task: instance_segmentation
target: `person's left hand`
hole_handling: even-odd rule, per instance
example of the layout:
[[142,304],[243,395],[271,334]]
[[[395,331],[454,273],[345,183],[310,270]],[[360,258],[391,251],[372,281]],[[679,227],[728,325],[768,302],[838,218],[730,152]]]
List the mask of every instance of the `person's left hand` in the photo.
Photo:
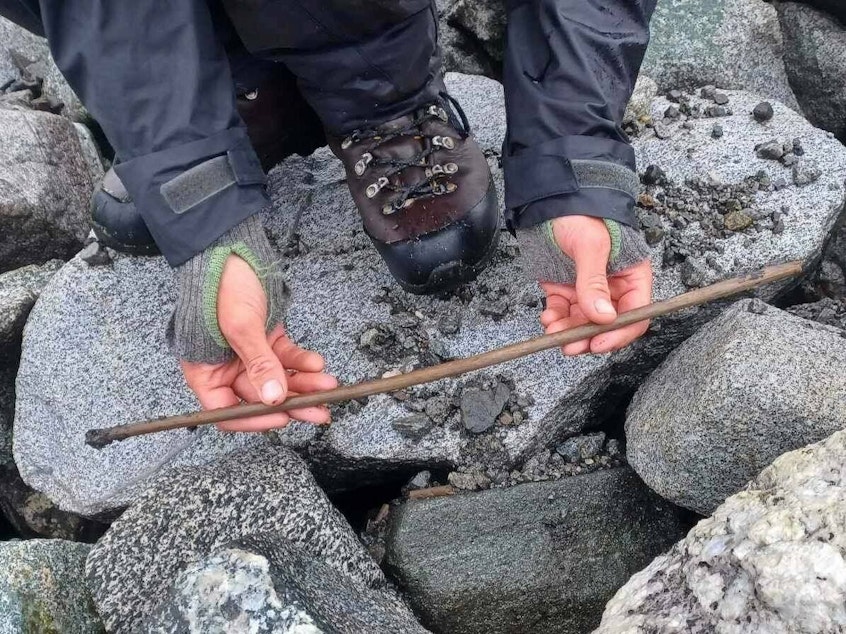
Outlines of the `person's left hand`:
[[[652,270],[649,260],[645,259],[611,275],[606,274],[611,248],[611,240],[605,224],[601,219],[585,216],[566,216],[552,220],[553,236],[561,251],[573,260],[576,270],[576,284],[561,284],[541,280],[540,284],[547,296],[546,307],[539,317],[546,333],[555,333],[589,323],[605,324],[613,322],[619,313],[647,305],[651,302],[652,286]],[[610,352],[627,346],[646,332],[649,322],[644,321],[562,347],[565,355],[576,355],[586,353],[600,354]]]

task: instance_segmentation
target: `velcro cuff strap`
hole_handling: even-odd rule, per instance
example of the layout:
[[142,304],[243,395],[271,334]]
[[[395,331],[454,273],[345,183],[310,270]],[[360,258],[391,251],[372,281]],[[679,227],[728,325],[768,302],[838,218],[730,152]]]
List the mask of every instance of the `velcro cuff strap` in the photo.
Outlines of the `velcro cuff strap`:
[[512,209],[520,208],[532,202],[557,195],[575,192],[579,189],[576,175],[569,160],[559,155],[541,155],[526,153],[503,157],[503,169],[505,180],[505,199],[506,207]]
[[640,183],[637,174],[627,167],[619,164],[605,161],[574,159],[571,163],[579,188],[596,187],[602,187],[617,190],[634,198],[638,195]]
[[233,148],[227,151],[227,157],[231,169],[239,186],[258,185],[264,185],[267,181],[266,175],[255,152],[252,148],[246,149]]
[[519,153],[503,156],[502,162],[505,180],[505,202],[508,209],[520,209],[533,202],[556,196],[570,194],[585,188],[605,188],[617,190],[634,199],[639,191],[639,180],[634,170],[634,154],[631,146],[613,140],[578,136],[557,138],[523,150]]
[[237,183],[236,178],[227,156],[220,156],[208,160],[187,170],[160,186],[160,193],[173,212],[177,214],[182,214],[218,193]]

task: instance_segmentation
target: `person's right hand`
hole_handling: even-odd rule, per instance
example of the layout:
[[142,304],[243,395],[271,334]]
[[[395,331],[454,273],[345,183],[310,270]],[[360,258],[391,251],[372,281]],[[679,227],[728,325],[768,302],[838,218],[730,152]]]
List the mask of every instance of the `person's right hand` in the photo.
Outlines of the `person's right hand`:
[[[272,405],[280,404],[290,395],[327,390],[337,386],[337,380],[324,372],[324,360],[318,353],[300,348],[286,334],[280,325],[266,335],[265,329],[268,319],[267,299],[261,283],[250,265],[236,255],[230,255],[226,261],[220,281],[217,306],[217,314],[220,331],[236,354],[234,358],[219,364],[199,363],[182,360],[180,364],[189,387],[194,391],[204,409],[214,409],[236,405],[242,401]],[[300,410],[232,421],[218,424],[218,428],[227,431],[243,431],[256,432],[286,426],[291,418],[318,424],[327,424],[331,418],[327,407],[311,407]]]

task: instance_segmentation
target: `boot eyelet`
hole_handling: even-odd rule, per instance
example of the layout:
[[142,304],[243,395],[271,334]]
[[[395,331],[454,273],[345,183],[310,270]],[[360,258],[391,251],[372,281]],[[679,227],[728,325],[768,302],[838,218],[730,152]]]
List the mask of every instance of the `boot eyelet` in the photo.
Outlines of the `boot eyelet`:
[[355,164],[354,169],[356,175],[361,176],[364,174],[368,166],[373,159],[372,154],[366,153],[362,155],[360,160]]
[[382,207],[382,211],[383,215],[391,215],[397,211],[394,206],[393,204],[387,204]]
[[447,137],[443,137],[442,143],[445,148],[449,150],[451,150],[455,148],[455,144],[454,140],[450,137],[446,136]]
[[381,177],[377,182],[373,183],[366,188],[365,193],[368,198],[374,198],[384,187],[388,185],[389,181],[386,177]]
[[455,163],[448,163],[443,166],[443,171],[447,174],[454,174],[458,172],[459,168],[457,164]]
[[253,101],[257,99],[258,95],[258,91],[257,89],[248,92],[243,95],[244,99],[248,100],[249,101]]
[[353,143],[353,141],[351,137],[347,137],[342,141],[341,145],[341,149],[345,149],[343,150],[349,149]]

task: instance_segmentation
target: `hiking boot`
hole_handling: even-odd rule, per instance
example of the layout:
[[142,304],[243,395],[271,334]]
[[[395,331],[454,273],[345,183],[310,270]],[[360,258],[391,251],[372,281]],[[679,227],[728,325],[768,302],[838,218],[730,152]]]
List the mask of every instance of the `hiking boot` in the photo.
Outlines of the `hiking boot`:
[[110,168],[92,195],[91,204],[91,225],[99,243],[120,252],[135,255],[154,255],[160,253],[142,217],[114,169]]
[[[236,106],[247,128],[248,135],[263,168],[267,171],[292,154],[308,155],[325,143],[325,136],[319,119],[299,93],[294,76],[281,65],[274,64],[275,71],[264,77],[258,88],[236,95]],[[155,255],[159,251],[141,216],[114,170],[110,169],[94,193],[91,201],[92,227],[100,243],[117,251],[134,255]]]
[[500,230],[500,216],[496,192],[486,159],[477,143],[472,139],[466,117],[457,102],[444,94],[445,100],[371,129],[355,131],[345,137],[329,138],[329,146],[345,165],[348,185],[367,232],[391,273],[403,289],[411,293],[426,294],[447,291],[474,279],[488,263],[496,249]]

